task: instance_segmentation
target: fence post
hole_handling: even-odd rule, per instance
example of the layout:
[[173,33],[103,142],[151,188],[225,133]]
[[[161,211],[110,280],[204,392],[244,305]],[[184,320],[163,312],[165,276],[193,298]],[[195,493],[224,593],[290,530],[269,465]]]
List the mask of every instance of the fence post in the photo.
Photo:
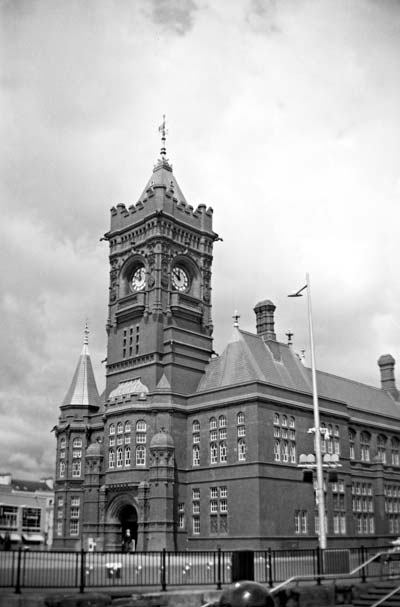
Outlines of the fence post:
[[85,554],[84,549],[81,549],[80,568],[80,587],[79,591],[80,593],[84,593],[85,583]]
[[323,569],[322,554],[322,550],[319,546],[316,548],[317,554],[317,584],[320,585],[321,583],[321,576],[323,572],[322,567]]
[[272,561],[272,552],[271,548],[268,548],[267,564],[268,572],[268,584],[271,589],[273,586],[273,580]]
[[221,549],[222,548],[218,547],[217,552],[217,588],[219,591],[222,587],[221,578]]
[[18,551],[17,566],[17,571],[16,582],[15,593],[17,594],[21,594],[21,574],[22,554],[22,547],[19,547]]
[[[365,561],[365,548],[363,544],[361,547],[361,563],[362,565]],[[366,569],[364,566],[361,571],[362,571],[361,575],[361,579],[362,583],[365,583],[366,581]]]
[[161,583],[161,587],[162,591],[166,591],[166,550],[164,547],[161,554],[161,566],[160,571]]

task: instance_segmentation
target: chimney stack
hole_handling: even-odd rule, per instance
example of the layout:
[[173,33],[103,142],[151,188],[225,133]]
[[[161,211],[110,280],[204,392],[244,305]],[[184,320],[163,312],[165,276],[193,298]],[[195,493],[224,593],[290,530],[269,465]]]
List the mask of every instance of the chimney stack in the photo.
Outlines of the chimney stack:
[[274,312],[276,308],[272,301],[268,300],[264,300],[256,304],[254,311],[256,315],[256,326],[257,334],[264,337],[267,340],[271,340],[276,341],[276,335],[274,331]]
[[382,389],[388,392],[392,395],[395,400],[399,400],[399,393],[396,386],[394,372],[395,360],[391,354],[381,355],[378,360],[378,364],[380,368],[381,378],[381,385]]

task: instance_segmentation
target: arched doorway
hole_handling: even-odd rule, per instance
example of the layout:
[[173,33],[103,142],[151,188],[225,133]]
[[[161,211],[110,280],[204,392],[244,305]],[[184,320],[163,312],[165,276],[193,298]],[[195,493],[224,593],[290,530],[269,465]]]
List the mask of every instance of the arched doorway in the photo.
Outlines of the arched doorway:
[[[104,547],[106,551],[131,551],[136,548],[138,536],[138,509],[135,501],[130,495],[122,494],[113,498],[107,509],[105,520]],[[128,545],[128,541],[127,534],[131,540]]]
[[130,551],[136,547],[137,542],[138,520],[136,508],[130,504],[125,504],[119,509],[118,516],[121,527],[121,544],[124,550]]

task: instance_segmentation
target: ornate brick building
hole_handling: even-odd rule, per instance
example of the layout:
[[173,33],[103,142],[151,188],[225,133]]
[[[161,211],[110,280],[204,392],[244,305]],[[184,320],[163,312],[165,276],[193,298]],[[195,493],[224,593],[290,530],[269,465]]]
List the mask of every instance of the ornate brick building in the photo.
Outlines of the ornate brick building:
[[[275,333],[275,306],[269,299],[255,305],[255,333],[244,332],[235,321],[230,341],[221,356],[214,355],[212,343],[211,276],[214,242],[219,238],[212,228],[212,210],[201,205],[194,209],[182,194],[163,150],[138,203],[127,208],[122,203],[111,209],[111,228],[105,235],[110,247],[110,271],[106,389],[99,397],[89,355],[87,329],[80,359],[56,426],[57,446],[54,548],[96,547],[107,550],[120,549],[128,530],[137,550],[178,549],[297,547],[316,546],[319,523],[312,484],[303,482],[303,471],[298,468],[299,454],[313,452],[313,411],[311,373],[289,345],[278,342]],[[318,372],[319,402],[322,426],[326,428],[322,444],[323,453],[339,456],[340,467],[326,479],[326,523],[329,546],[391,540],[400,532],[400,401],[394,378],[394,359],[388,355],[380,357],[381,389],[322,372]]]

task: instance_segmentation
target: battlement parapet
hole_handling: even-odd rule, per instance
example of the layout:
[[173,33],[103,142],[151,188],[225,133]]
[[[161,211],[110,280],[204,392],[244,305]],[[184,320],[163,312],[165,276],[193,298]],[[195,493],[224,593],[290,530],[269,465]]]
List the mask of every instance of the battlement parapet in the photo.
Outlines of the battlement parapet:
[[132,204],[127,208],[125,204],[119,203],[111,208],[111,223],[110,232],[126,229],[149,214],[156,212],[161,212],[180,220],[197,230],[212,232],[212,223],[213,209],[203,204],[199,204],[196,209],[182,198],[177,199],[177,192],[173,182],[169,184],[151,184],[145,191],[143,196],[136,203]]

